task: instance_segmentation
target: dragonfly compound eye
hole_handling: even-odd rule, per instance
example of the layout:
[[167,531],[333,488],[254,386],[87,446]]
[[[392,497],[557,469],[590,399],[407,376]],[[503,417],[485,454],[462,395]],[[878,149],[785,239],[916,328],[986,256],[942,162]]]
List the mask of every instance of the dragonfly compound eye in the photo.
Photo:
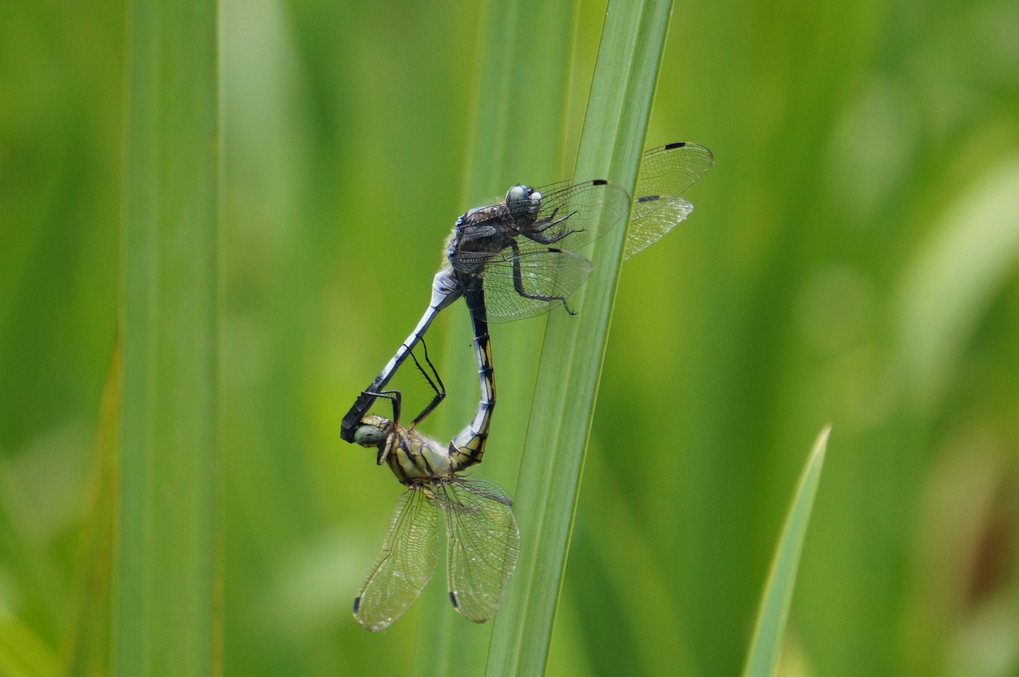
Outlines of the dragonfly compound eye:
[[359,445],[367,447],[377,446],[385,439],[384,431],[375,426],[369,425],[361,425],[354,431],[354,441]]
[[517,219],[535,216],[540,208],[541,200],[541,194],[528,186],[522,184],[518,184],[510,188],[506,196],[506,204],[510,211],[510,215],[513,219]]

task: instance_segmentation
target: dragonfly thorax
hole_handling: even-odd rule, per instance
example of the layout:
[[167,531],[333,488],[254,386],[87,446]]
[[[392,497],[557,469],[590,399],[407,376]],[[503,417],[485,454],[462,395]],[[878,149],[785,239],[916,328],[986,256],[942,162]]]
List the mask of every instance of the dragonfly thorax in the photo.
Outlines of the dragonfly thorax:
[[[472,208],[458,219],[446,247],[446,255],[452,269],[458,273],[469,276],[480,274],[491,259],[510,246],[517,234],[521,223],[527,224],[528,217],[523,217],[523,221],[514,218],[506,203]],[[526,209],[519,213],[526,214]]]
[[451,267],[461,280],[483,274],[489,264],[498,258],[504,258],[508,250],[516,251],[516,237],[522,234],[533,239],[532,230],[541,210],[543,198],[541,192],[523,184],[517,184],[508,189],[504,202],[474,208],[462,215],[455,224],[452,235],[446,244],[446,255]]
[[395,425],[388,419],[374,415],[367,415],[354,434],[355,442],[366,447],[376,447],[379,451],[377,460],[378,464],[387,463],[400,482],[406,484],[417,484],[423,481],[432,483],[446,481],[453,475],[454,470],[449,447],[427,437],[415,430]]

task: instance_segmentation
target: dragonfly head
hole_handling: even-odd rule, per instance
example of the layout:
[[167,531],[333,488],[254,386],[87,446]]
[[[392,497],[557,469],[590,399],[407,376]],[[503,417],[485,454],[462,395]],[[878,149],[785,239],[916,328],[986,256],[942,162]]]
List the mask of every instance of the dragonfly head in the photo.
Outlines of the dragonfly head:
[[387,443],[391,432],[391,422],[386,419],[373,415],[364,417],[361,424],[354,430],[354,442],[365,447],[377,447],[379,451],[377,462],[380,466],[388,455],[391,445]]
[[354,441],[358,444],[365,447],[373,447],[377,446],[385,440],[385,432],[381,429],[372,425],[362,424],[354,431]]
[[506,203],[511,217],[515,220],[525,219],[532,220],[536,218],[541,206],[542,194],[536,190],[526,185],[520,184],[511,187],[506,194]]

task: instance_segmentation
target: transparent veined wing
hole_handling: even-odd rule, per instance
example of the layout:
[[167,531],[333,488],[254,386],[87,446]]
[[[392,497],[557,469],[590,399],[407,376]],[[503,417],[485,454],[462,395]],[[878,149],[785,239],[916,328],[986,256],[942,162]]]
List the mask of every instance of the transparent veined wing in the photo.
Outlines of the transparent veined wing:
[[444,487],[445,500],[442,504],[447,534],[447,584],[451,601],[458,612],[471,621],[481,623],[490,619],[498,608],[509,580],[517,564],[520,546],[520,534],[511,508],[512,499],[503,489],[494,483],[476,478],[458,478]]
[[634,202],[624,252],[624,261],[658,241],[693,210],[693,205],[679,196],[709,170],[713,163],[713,155],[707,148],[693,143],[678,142],[668,144],[646,151],[643,156],[636,185]]
[[439,557],[438,509],[426,496],[426,489],[408,486],[394,507],[380,553],[361,586],[354,603],[354,616],[362,626],[371,631],[377,631],[386,627],[406,611],[417,598],[434,573]]
[[584,257],[571,251],[550,248],[542,250],[521,251],[518,256],[510,255],[493,262],[483,275],[488,321],[492,323],[507,322],[543,314],[559,303],[585,282],[593,269],[592,263]]

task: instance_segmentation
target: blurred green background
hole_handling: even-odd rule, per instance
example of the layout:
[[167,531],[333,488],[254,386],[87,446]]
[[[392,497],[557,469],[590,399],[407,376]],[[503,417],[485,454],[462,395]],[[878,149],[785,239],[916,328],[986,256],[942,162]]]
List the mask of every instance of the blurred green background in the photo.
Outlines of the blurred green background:
[[[646,146],[690,139],[713,149],[716,167],[686,195],[697,206],[687,224],[624,267],[548,674],[735,674],[742,661],[772,549],[804,456],[823,423],[834,426],[793,605],[783,666],[787,675],[1019,675],[1015,553],[1019,412],[1019,5],[1010,1],[712,3],[677,3]],[[378,547],[399,487],[371,454],[338,440],[339,419],[421,315],[444,238],[457,214],[517,180],[541,184],[570,175],[604,8],[599,2],[581,4],[561,166],[536,165],[526,177],[499,167],[486,195],[463,194],[476,102],[488,85],[475,80],[483,7],[458,2],[225,1],[221,20],[225,163],[221,382],[225,453],[225,670],[227,674],[403,674],[413,669],[421,603],[381,635],[366,634],[350,617],[351,600]],[[122,3],[17,0],[0,4],[0,548],[0,637],[62,660],[79,636],[100,451],[107,446],[98,415],[116,340],[122,171],[126,6]],[[543,320],[492,328],[501,403],[481,475],[514,490]],[[457,307],[431,329],[433,357],[450,376],[451,400],[429,423],[429,432],[446,439],[463,425],[475,399],[466,315]],[[549,155],[522,132],[509,166]],[[422,394],[420,379],[404,373],[400,388]],[[425,595],[443,595],[438,577]],[[489,632],[462,621],[464,633]]]

